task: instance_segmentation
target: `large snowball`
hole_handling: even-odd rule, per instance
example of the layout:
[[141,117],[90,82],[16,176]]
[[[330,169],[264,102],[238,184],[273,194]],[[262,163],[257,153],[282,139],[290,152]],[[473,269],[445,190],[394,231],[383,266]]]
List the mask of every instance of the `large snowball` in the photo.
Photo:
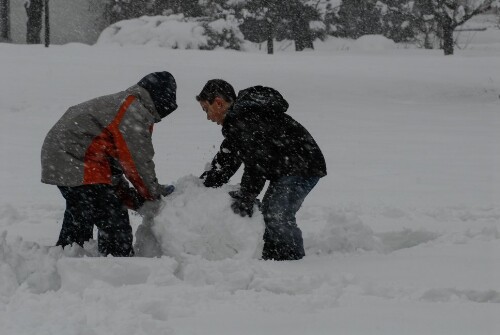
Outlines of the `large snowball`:
[[230,207],[231,199],[227,192],[234,189],[230,186],[214,189],[204,187],[200,179],[193,176],[188,176],[180,179],[176,184],[176,191],[164,199],[164,206],[159,215],[154,218],[153,232],[161,247],[162,254],[180,259],[193,255],[209,260],[220,260],[230,258],[241,259],[260,258],[263,245],[264,224],[262,214],[256,209],[252,218],[244,217],[234,214]]

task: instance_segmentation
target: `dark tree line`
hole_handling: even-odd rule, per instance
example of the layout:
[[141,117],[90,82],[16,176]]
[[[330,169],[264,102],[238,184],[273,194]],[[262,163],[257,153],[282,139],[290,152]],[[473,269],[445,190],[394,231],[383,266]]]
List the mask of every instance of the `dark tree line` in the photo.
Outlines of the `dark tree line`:
[[254,0],[247,3],[244,8],[240,9],[240,13],[247,13],[239,16],[243,22],[239,27],[247,40],[259,43],[267,41],[268,53],[273,53],[273,40],[283,40],[285,39],[294,40],[296,51],[301,51],[308,48],[313,49],[313,41],[314,37],[310,29],[309,24],[311,21],[319,19],[319,14],[311,7],[298,0],[290,0],[285,2],[274,0]]
[[[160,15],[181,13],[190,17],[219,18],[229,14],[235,16],[241,23],[239,27],[246,39],[258,43],[267,42],[268,53],[273,53],[273,40],[293,39],[297,51],[313,47],[313,40],[331,35],[336,37],[355,38],[369,34],[381,34],[397,42],[419,42],[424,48],[433,48],[435,39],[440,41],[439,45],[447,55],[453,53],[453,31],[470,18],[491,8],[496,0],[343,0],[340,6],[333,7],[329,0],[245,0],[241,1],[215,0],[200,1],[196,0],[107,0],[107,15],[111,23],[120,20],[147,15]],[[311,22],[322,22],[325,28],[315,31],[311,30]]]
[[491,9],[496,0],[382,0],[343,0],[341,6],[327,13],[326,20],[334,36],[355,38],[368,34],[381,34],[398,42],[413,42],[422,40],[424,48],[433,48],[432,38],[441,41],[440,46],[444,51],[445,55],[453,54],[454,44],[453,31],[474,16]]
[[[122,20],[135,18],[145,15],[159,15],[182,14],[186,17],[198,18],[207,22],[231,16],[240,22],[239,28],[246,39],[258,43],[267,42],[268,53],[274,53],[273,40],[294,40],[296,52],[309,48],[313,50],[313,39],[323,38],[329,35],[355,39],[366,34],[381,34],[397,42],[419,43],[423,48],[436,48],[436,40],[446,55],[453,54],[454,42],[453,31],[472,17],[490,9],[498,1],[492,0],[343,0],[339,6],[333,7],[329,0],[243,0],[239,1],[221,0],[105,0],[105,16],[109,24]],[[28,0],[25,7],[28,19],[27,28],[27,43],[40,43],[44,0]],[[9,24],[9,0],[0,0],[0,40],[10,40]],[[229,41],[228,45],[233,45],[237,49],[239,44]],[[322,28],[312,28],[313,24]]]
[[311,21],[320,19],[319,13],[303,1],[297,0],[280,1],[276,0],[251,0],[235,2],[224,0],[207,0],[202,2],[197,0],[139,0],[135,1],[123,0],[108,0],[107,5],[106,15],[110,23],[122,20],[148,15],[182,14],[189,17],[195,17],[211,19],[217,19],[231,14],[241,22],[240,28],[246,39],[254,42],[261,43],[267,41],[268,53],[273,53],[273,40],[291,39],[295,41],[295,47],[298,52],[308,48],[313,48],[313,42],[314,36],[309,27]]

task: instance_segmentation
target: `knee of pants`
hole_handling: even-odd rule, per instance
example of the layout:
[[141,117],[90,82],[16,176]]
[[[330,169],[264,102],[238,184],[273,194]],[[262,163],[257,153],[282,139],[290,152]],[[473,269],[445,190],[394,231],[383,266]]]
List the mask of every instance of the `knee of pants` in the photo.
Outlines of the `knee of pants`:
[[295,213],[285,210],[279,210],[274,212],[270,211],[263,213],[264,219],[266,226],[271,227],[282,227],[286,229],[289,227],[296,227],[296,222]]

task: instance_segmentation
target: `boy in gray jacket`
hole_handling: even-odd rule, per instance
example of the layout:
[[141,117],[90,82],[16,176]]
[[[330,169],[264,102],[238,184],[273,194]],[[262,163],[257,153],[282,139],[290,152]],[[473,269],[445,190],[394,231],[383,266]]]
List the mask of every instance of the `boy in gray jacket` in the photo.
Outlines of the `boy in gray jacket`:
[[[135,85],[124,91],[90,100],[69,108],[66,112],[47,134],[41,151],[42,183],[57,185],[66,201],[66,208],[63,222],[57,245],[65,246],[75,242],[82,246],[84,242],[92,238],[94,224],[98,227],[98,249],[101,254],[117,256],[134,256],[132,244],[133,238],[127,208],[137,210],[146,201],[155,201],[173,191],[172,186],[160,185],[157,181],[153,159],[154,153],[152,138],[153,125],[177,109],[176,98],[176,83],[174,77],[168,72],[156,72],[146,76]],[[133,187],[129,187],[128,179]]]

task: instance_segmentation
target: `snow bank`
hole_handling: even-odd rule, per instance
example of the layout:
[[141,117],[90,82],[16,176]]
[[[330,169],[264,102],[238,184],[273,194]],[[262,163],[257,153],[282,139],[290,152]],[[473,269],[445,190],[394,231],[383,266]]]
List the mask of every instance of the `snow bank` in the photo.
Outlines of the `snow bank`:
[[56,261],[61,256],[62,248],[53,249],[43,248],[33,242],[23,242],[20,238],[14,244],[7,244],[6,239],[6,232],[4,232],[0,238],[0,301],[13,295],[16,290],[21,286],[34,293],[42,293],[51,290],[57,290],[60,285],[60,279],[57,274],[56,267]]
[[485,30],[475,31],[456,31],[454,34],[458,49],[488,50],[500,50],[500,30],[497,28],[489,28]]
[[57,273],[60,279],[61,289],[66,291],[82,293],[87,289],[99,286],[118,287],[130,285],[169,285],[176,284],[180,281],[174,274],[179,264],[174,259],[167,257],[153,260],[142,258],[116,258],[110,257],[104,258],[100,257],[98,258],[63,258],[57,261]]
[[166,198],[164,207],[159,215],[155,219],[153,230],[160,243],[164,254],[180,260],[190,256],[197,256],[209,260],[220,260],[228,258],[245,259],[261,257],[263,242],[264,224],[262,214],[256,210],[253,218],[243,218],[234,214],[230,207],[231,201],[227,192],[235,188],[230,186],[214,189],[204,187],[200,179],[193,176],[188,176],[180,179],[176,184],[176,191]]
[[[324,225],[323,229],[315,230],[306,237],[307,258],[294,262],[261,261],[249,258],[249,254],[224,254],[227,250],[215,239],[202,237],[226,229],[226,240],[232,243],[239,238],[230,235],[240,230],[248,251],[253,249],[261,231],[246,228],[261,224],[260,218],[242,219],[229,212],[227,191],[233,187],[206,190],[195,177],[184,177],[176,183],[177,189],[158,218],[154,231],[160,239],[169,228],[177,234],[172,240],[178,253],[177,257],[143,258],[84,257],[95,255],[95,242],[91,241],[85,248],[42,247],[35,243],[22,241],[6,242],[5,232],[0,239],[0,323],[5,334],[174,334],[179,331],[196,334],[202,329],[208,334],[235,333],[254,334],[262,331],[264,324],[285,334],[303,334],[303,323],[313,324],[313,333],[326,333],[340,327],[343,333],[350,333],[360,314],[371,316],[359,334],[379,321],[383,328],[380,334],[390,333],[390,329],[404,327],[394,324],[394,317],[410,319],[411,334],[420,334],[422,319],[435,321],[424,333],[435,333],[436,324],[453,325],[442,334],[455,334],[460,327],[468,326],[466,333],[489,334],[500,297],[496,272],[491,272],[491,266],[497,260],[499,232],[491,222],[498,220],[498,212],[488,211],[472,216],[457,216],[457,212],[431,213],[418,219],[434,218],[428,225],[433,226],[440,220],[451,220],[454,226],[465,219],[473,229],[460,229],[455,233],[433,234],[408,231],[375,234],[363,221],[374,220],[373,214],[358,209],[308,208],[299,216],[313,226],[316,220]],[[411,217],[410,213],[385,210],[380,213],[380,219],[399,221]],[[207,250],[220,252],[226,259],[208,260],[214,256]],[[208,222],[221,212],[221,226]],[[183,247],[191,242],[197,246],[188,253]],[[477,273],[493,274],[479,280]],[[201,211],[192,212],[197,203]],[[234,215],[237,223],[229,223]],[[204,233],[199,231],[207,223]]]
[[352,50],[361,51],[369,51],[371,50],[376,51],[396,49],[398,45],[394,41],[387,38],[381,35],[365,35],[360,37],[354,41],[351,47]]
[[60,247],[44,247],[34,242],[24,241],[19,237],[12,243],[7,242],[7,233],[3,232],[0,238],[0,302],[5,299],[10,297],[19,289],[38,294],[53,290],[58,290],[61,286],[61,278],[58,271],[57,263],[60,258],[67,257],[97,256],[97,248],[96,243],[92,241],[86,244],[84,250],[77,245],[63,249]]
[[104,30],[99,37],[96,44],[140,45],[178,49],[213,49],[217,47],[239,49],[239,45],[243,39],[243,35],[234,21],[230,19],[221,19],[211,22],[204,22],[195,18],[188,18],[181,14],[166,16],[144,16],[139,18],[117,22]]
[[[96,44],[101,45],[107,44],[124,46],[129,45],[139,45],[177,49],[211,49],[218,47],[237,49],[242,48],[249,51],[261,51],[267,49],[260,44],[244,41],[244,37],[238,27],[238,23],[231,19],[220,19],[210,22],[203,22],[194,18],[188,18],[181,14],[166,16],[145,16],[135,19],[125,20],[115,23],[104,30],[99,37]],[[398,48],[396,43],[380,35],[367,35],[355,40],[330,37],[323,41],[319,40],[314,41],[315,49],[320,50],[355,50],[359,51],[374,50],[385,50]],[[274,41],[276,51],[295,51],[294,42],[289,40]]]
[[110,26],[103,31],[95,44],[141,45],[173,48],[176,49],[197,49],[206,47],[208,42],[204,29],[199,22],[185,19],[181,13],[180,15],[162,16],[157,16],[151,17],[145,16],[135,19],[120,21]]
[[[234,18],[220,19],[210,22],[205,22],[195,18],[188,18],[181,14],[176,15],[148,17],[149,16],[117,22],[104,30],[99,37],[96,44],[103,45],[107,44],[124,46],[129,45],[139,45],[177,49],[213,49],[218,47],[257,52],[262,52],[266,50],[265,43],[258,44],[246,41],[238,26],[238,22]],[[316,51],[354,51],[358,52],[392,50],[413,47],[407,44],[399,44],[381,35],[365,35],[355,40],[343,38],[329,37],[324,40],[317,39],[313,42]],[[471,24],[462,28],[475,28],[488,29],[483,31],[455,31],[458,48],[494,50],[500,49],[500,37],[498,26],[491,24],[486,25],[482,23],[478,25]],[[274,49],[279,52],[295,52],[294,42],[290,40],[274,41]]]

